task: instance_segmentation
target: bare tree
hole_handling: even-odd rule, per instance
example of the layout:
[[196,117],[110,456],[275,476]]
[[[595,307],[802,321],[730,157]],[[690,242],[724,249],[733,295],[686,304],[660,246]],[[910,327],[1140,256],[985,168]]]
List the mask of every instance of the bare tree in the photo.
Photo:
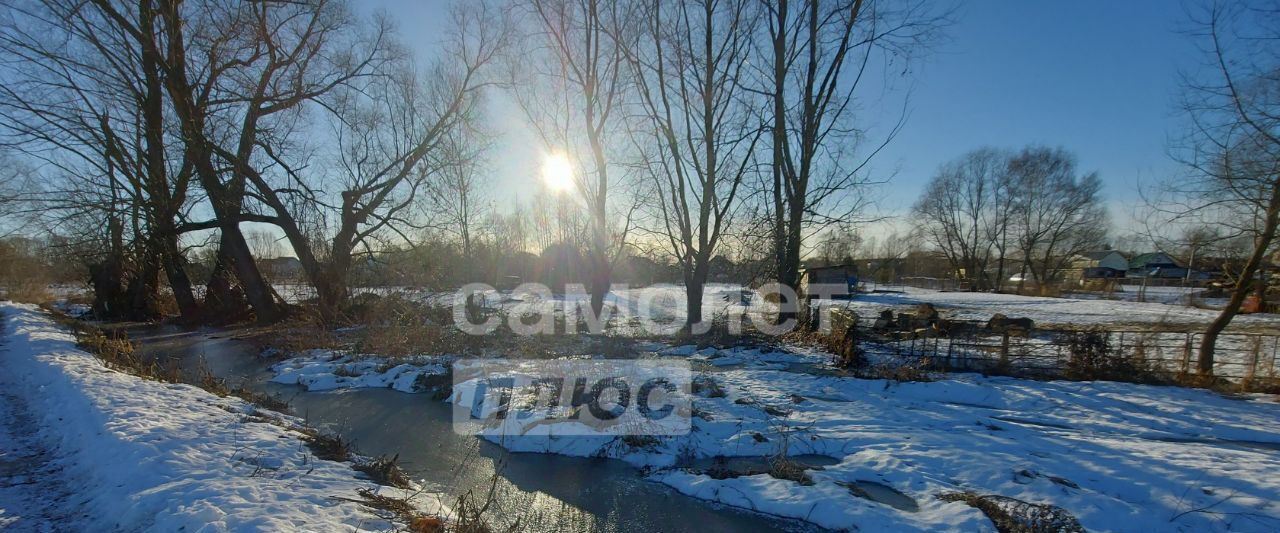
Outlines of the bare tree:
[[463,259],[469,262],[475,258],[475,244],[481,224],[485,219],[487,205],[484,196],[487,173],[482,158],[488,147],[473,133],[460,128],[450,133],[441,148],[444,153],[443,158],[449,162],[427,186],[432,213],[442,222],[433,225],[452,235],[460,245]]
[[1021,290],[1027,274],[1031,274],[1043,290],[1062,276],[1074,255],[1103,246],[1108,228],[1108,218],[1101,195],[1101,181],[1096,173],[1078,175],[1074,156],[1062,149],[1031,147],[1024,149],[1011,159],[1008,166],[1013,206],[1013,228],[1017,235],[1016,242],[1023,259]]
[[526,0],[524,4],[530,21],[532,49],[523,49],[512,71],[519,81],[512,84],[512,94],[550,152],[560,153],[572,163],[576,192],[580,195],[589,216],[591,236],[588,252],[590,267],[588,286],[592,311],[599,317],[610,288],[613,266],[623,253],[634,207],[621,209],[617,220],[611,218],[611,193],[622,181],[618,160],[622,119],[620,109],[628,81],[625,55],[608,27],[627,24],[625,9],[609,9],[619,4],[597,0]]
[[866,250],[875,250],[875,237],[865,238],[852,226],[840,224],[830,227],[821,234],[816,250],[817,256],[825,263],[829,265],[851,262],[856,259],[860,259]]
[[[8,63],[7,82],[0,92],[0,119],[16,144],[29,155],[43,162],[57,183],[45,188],[40,208],[71,221],[87,216],[105,219],[107,254],[94,268],[99,288],[119,284],[122,276],[130,278],[127,299],[108,306],[149,317],[158,316],[159,276],[163,268],[183,316],[195,314],[196,304],[179,245],[178,223],[188,208],[191,168],[181,155],[171,115],[165,111],[161,58],[142,36],[155,31],[155,11],[141,4],[53,0],[39,4],[9,2],[0,48],[22,60]],[[99,224],[77,224],[84,228],[104,227]]]
[[1264,296],[1266,262],[1278,247],[1276,226],[1280,225],[1280,101],[1275,73],[1280,66],[1280,3],[1272,1],[1251,4],[1214,1],[1191,12],[1191,37],[1198,43],[1204,59],[1203,70],[1184,75],[1184,94],[1180,107],[1189,124],[1186,136],[1174,147],[1175,155],[1190,171],[1167,182],[1153,206],[1172,224],[1212,225],[1224,239],[1240,239],[1250,243],[1228,303],[1206,329],[1199,348],[1198,372],[1203,375],[1213,375],[1217,339],[1238,313],[1253,290]]
[[[475,9],[463,8],[455,11],[456,32],[429,70],[421,76],[407,63],[376,50],[383,47],[383,36],[364,44],[370,48],[357,63],[342,61],[311,83],[326,83],[300,95],[309,100],[320,100],[331,113],[337,146],[337,170],[341,191],[331,198],[323,197],[324,183],[312,183],[304,173],[310,159],[295,160],[266,142],[258,143],[276,168],[261,170],[249,164],[241,165],[257,199],[273,212],[270,220],[283,230],[317,292],[322,319],[332,322],[349,293],[349,277],[354,253],[360,245],[372,253],[370,242],[388,234],[405,243],[411,240],[401,231],[424,225],[413,219],[430,180],[456,166],[474,164],[474,155],[450,148],[450,141],[471,125],[482,90],[488,84],[481,72],[509,41],[504,15],[479,4]],[[321,241],[304,226],[304,209],[319,206],[326,223],[332,222],[331,235]],[[378,35],[385,34],[386,24],[379,24]],[[322,258],[318,250],[327,251],[327,258]],[[386,46],[393,54],[396,47]]]
[[[131,24],[106,0],[93,0],[163,60],[165,85],[181,127],[187,157],[212,207],[214,220],[188,225],[186,229],[218,229],[220,236],[220,274],[233,270],[259,321],[277,320],[284,312],[258,268],[239,225],[247,220],[279,224],[289,237],[288,220],[247,212],[248,182],[261,186],[258,151],[288,131],[301,105],[367,73],[386,60],[382,53],[386,27],[376,29],[368,40],[352,37],[356,27],[343,2],[324,0],[306,3],[186,4],[180,0],[160,0],[158,10],[163,25],[154,36]],[[226,283],[211,283],[210,294],[215,292]],[[258,202],[269,202],[271,198],[257,197]]]
[[946,256],[955,272],[963,272],[973,291],[991,288],[987,272],[995,250],[1006,237],[1008,226],[1002,204],[1001,192],[1009,164],[1009,155],[993,148],[980,148],[942,166],[912,210],[913,219],[919,224],[917,230]]
[[744,178],[752,168],[753,153],[763,131],[759,121],[760,99],[746,89],[743,78],[752,53],[752,39],[759,17],[753,0],[704,1],[698,2],[647,2],[637,11],[640,30],[623,48],[636,80],[634,86],[641,113],[634,135],[644,154],[644,172],[650,177],[657,201],[653,208],[658,234],[681,269],[686,289],[687,326],[702,323],[703,291],[714,256],[726,227],[730,224]]
[[934,12],[931,3],[918,1],[842,0],[833,2],[778,0],[760,2],[766,13],[768,40],[762,86],[772,104],[765,116],[770,124],[772,153],[770,193],[773,243],[777,281],[795,287],[806,229],[815,223],[852,220],[865,202],[865,187],[878,181],[865,173],[871,158],[893,138],[905,119],[905,112],[879,144],[867,143],[867,125],[854,122],[863,74],[878,51],[888,60],[906,58],[933,39],[946,21],[946,15]]

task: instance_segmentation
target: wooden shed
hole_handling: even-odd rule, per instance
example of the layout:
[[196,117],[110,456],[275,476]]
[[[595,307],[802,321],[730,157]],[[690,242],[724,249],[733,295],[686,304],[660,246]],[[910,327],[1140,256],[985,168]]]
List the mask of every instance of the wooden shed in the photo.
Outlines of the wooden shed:
[[834,285],[843,284],[846,288],[846,294],[851,295],[855,292],[859,283],[857,266],[847,264],[816,267],[808,267],[802,270],[798,290],[802,298],[811,298],[809,286],[815,284]]

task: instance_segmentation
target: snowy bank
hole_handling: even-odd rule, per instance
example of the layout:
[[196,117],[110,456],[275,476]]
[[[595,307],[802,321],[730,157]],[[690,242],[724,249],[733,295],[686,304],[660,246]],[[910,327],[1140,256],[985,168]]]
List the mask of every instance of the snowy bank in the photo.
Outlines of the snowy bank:
[[[1275,396],[1226,397],[1204,390],[1107,382],[1042,381],[960,374],[936,382],[904,383],[830,375],[823,365],[830,355],[791,348],[783,351],[763,347],[703,348],[648,343],[637,347],[639,357],[687,358],[702,370],[696,377],[691,434],[634,438],[570,434],[557,428],[482,437],[512,451],[620,459],[643,469],[649,478],[693,497],[839,529],[886,530],[991,530],[991,521],[965,503],[939,500],[939,495],[967,492],[1059,507],[1090,531],[1276,531],[1280,524],[1280,404]],[[277,365],[277,381],[319,384],[324,388],[393,387],[408,393],[420,390],[394,386],[391,360],[361,359],[359,369],[340,356],[315,353]],[[773,475],[770,458],[784,451],[795,463],[808,465],[805,482]],[[453,398],[476,384],[468,382],[455,386]]]
[[[0,302],[4,337],[0,355],[4,371],[0,376],[6,411],[21,410],[31,415],[32,440],[44,448],[60,485],[66,487],[64,499],[45,498],[44,509],[29,508],[33,498],[5,501],[0,492],[0,526],[23,514],[38,513],[60,520],[55,529],[154,531],[277,531],[390,530],[395,526],[354,501],[360,488],[390,496],[405,497],[404,491],[376,486],[346,464],[313,458],[299,432],[281,427],[297,421],[281,415],[282,425],[262,422],[255,407],[237,398],[221,398],[193,386],[149,381],[106,368],[93,356],[76,348],[75,338],[34,306]],[[438,510],[438,502],[418,500],[421,507]]]
[[391,358],[347,353],[341,351],[322,349],[312,349],[273,365],[271,369],[275,375],[271,381],[282,384],[299,385],[312,392],[339,389],[366,388],[391,388],[406,393],[427,392],[435,386],[448,384],[448,367],[454,358],[447,356],[419,356]]

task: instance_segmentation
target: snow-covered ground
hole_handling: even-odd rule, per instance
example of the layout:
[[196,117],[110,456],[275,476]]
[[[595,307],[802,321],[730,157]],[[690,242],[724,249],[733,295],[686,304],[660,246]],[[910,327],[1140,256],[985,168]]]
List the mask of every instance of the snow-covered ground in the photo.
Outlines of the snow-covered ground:
[[446,376],[453,358],[446,356],[426,356],[399,358],[394,361],[376,357],[319,349],[314,349],[273,365],[272,370],[275,374],[272,381],[278,383],[303,386],[307,391],[319,391],[354,388],[391,388],[404,392],[422,392],[431,388],[427,378],[434,376]]
[[[987,321],[996,312],[1012,317],[1026,317],[1035,320],[1038,327],[1097,325],[1206,325],[1219,315],[1217,311],[1162,303],[1070,298],[1055,298],[972,292],[946,292],[906,287],[903,293],[878,293],[858,295],[848,302],[848,307],[871,316],[886,308],[907,309],[921,303],[933,303],[944,317],[963,320]],[[1280,316],[1273,314],[1238,315],[1232,323],[1233,328],[1256,327],[1280,328]]]
[[[1041,327],[1106,325],[1169,326],[1206,325],[1218,316],[1218,311],[1187,306],[1179,303],[1188,290],[1178,287],[1147,287],[1149,302],[1099,299],[1093,296],[1058,298],[972,292],[951,292],[905,287],[901,292],[860,293],[851,299],[832,301],[872,318],[887,307],[904,312],[921,303],[934,303],[945,318],[964,320],[987,321],[994,313],[1031,318]],[[678,323],[685,318],[685,289],[676,285],[656,285],[651,287],[618,288],[607,295],[606,304],[613,312],[615,333],[625,334],[635,327],[634,319],[643,313],[661,322]],[[742,311],[748,305],[761,305],[764,299],[758,293],[736,284],[707,284],[704,295],[704,312],[707,317]],[[494,292],[488,296],[490,305],[510,310],[522,308],[537,309],[586,305],[586,295],[559,295],[535,301],[529,298]],[[361,290],[384,295],[396,293],[433,305],[450,306],[454,305],[456,293],[426,291],[392,287]],[[1257,328],[1280,330],[1280,316],[1273,314],[1238,315],[1232,322],[1232,329]],[[278,292],[300,298],[310,294],[308,287],[292,285],[278,285]]]
[[[938,494],[965,491],[1061,506],[1090,531],[1276,531],[1280,523],[1280,404],[1274,396],[1225,397],[1201,390],[1101,382],[1046,382],[961,374],[936,382],[908,383],[850,378],[810,371],[830,356],[819,352],[745,347],[726,349],[640,345],[644,357],[687,358],[698,362],[699,382],[715,381],[716,387],[701,387],[693,406],[693,430],[689,435],[627,440],[603,436],[549,436],[545,422],[538,422],[538,434],[484,437],[513,451],[618,458],[645,469],[648,478],[697,498],[807,521],[827,528],[873,530],[993,530],[989,520],[965,504],[939,501]],[[396,386],[385,361],[365,358],[358,369],[347,365],[343,375],[368,370],[368,378],[348,376],[343,384],[313,377],[325,387]],[[782,452],[819,468],[806,471],[811,485],[769,475],[768,458]],[[336,368],[327,358],[314,355],[277,366],[282,382]],[[454,388],[456,399],[474,382]],[[741,458],[717,463],[716,457]]]
[[[218,397],[193,386],[149,381],[105,368],[95,357],[75,348],[75,339],[34,306],[0,302],[4,336],[0,349],[0,412],[6,424],[0,425],[0,529],[75,531],[283,531],[388,530],[396,527],[355,502],[359,488],[397,497],[407,496],[405,491],[376,486],[346,464],[315,459],[303,443],[296,419],[259,410],[240,399]],[[418,495],[416,501],[426,511],[444,511],[430,495]],[[277,419],[267,424],[253,414]]]
[[1156,286],[1149,286],[1144,288],[1140,285],[1121,285],[1117,290],[1109,293],[1093,292],[1073,292],[1069,295],[1074,298],[1087,299],[1104,299],[1135,302],[1139,301],[1175,305],[1186,305],[1193,299],[1211,306],[1218,307],[1225,304],[1226,298],[1204,298],[1200,296],[1206,289],[1202,287]]

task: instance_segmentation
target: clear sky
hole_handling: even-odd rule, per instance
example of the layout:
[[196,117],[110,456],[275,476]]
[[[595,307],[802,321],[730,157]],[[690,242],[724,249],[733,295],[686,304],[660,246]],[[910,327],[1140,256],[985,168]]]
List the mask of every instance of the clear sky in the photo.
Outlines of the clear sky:
[[[973,0],[960,3],[946,41],[924,60],[914,64],[907,80],[899,82],[887,100],[867,101],[869,122],[882,128],[896,115],[909,88],[909,118],[902,132],[874,163],[878,173],[897,171],[890,185],[881,189],[881,209],[890,214],[906,210],[939,164],[981,145],[1015,148],[1034,143],[1065,147],[1078,155],[1081,168],[1101,173],[1116,224],[1127,224],[1130,203],[1136,200],[1137,180],[1156,180],[1179,170],[1167,155],[1168,140],[1182,123],[1174,111],[1179,69],[1193,68],[1199,61],[1193,41],[1177,30],[1185,26],[1185,11],[1178,0],[1092,0],[1069,2],[1009,0]],[[504,134],[495,155],[492,199],[500,205],[534,190],[541,149],[521,123],[520,113],[499,101],[489,113],[493,127]],[[384,9],[393,14],[409,46],[429,51],[447,20],[444,0],[374,0],[356,3],[363,9]]]
[[[915,70],[910,119],[902,133],[886,150],[886,158],[901,161],[901,171],[885,203],[909,207],[917,191],[939,164],[977,146],[1019,147],[1029,143],[1060,145],[1078,154],[1081,168],[1098,171],[1106,184],[1106,194],[1113,204],[1136,201],[1137,179],[1149,181],[1179,170],[1168,156],[1168,140],[1182,123],[1173,106],[1179,92],[1178,71],[1195,67],[1200,62],[1193,41],[1178,31],[1186,26],[1186,15],[1181,3],[1174,0],[1147,0],[1056,2],[1001,0],[977,0],[961,4],[949,40]],[[1127,212],[1112,214],[1119,224]]]

